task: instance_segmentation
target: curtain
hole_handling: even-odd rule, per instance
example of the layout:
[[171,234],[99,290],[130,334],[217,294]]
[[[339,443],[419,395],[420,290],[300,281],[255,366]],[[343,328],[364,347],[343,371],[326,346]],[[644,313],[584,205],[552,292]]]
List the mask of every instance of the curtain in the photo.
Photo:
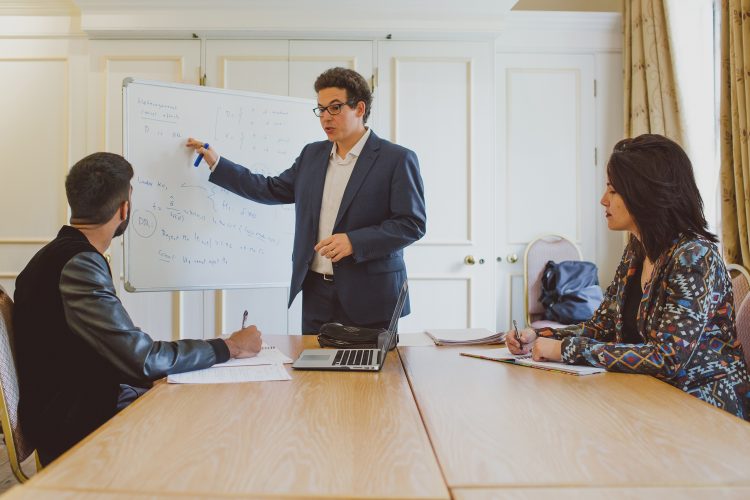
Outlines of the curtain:
[[654,133],[664,135],[682,144],[682,130],[678,108],[678,100],[670,47],[670,38],[663,0],[625,0],[623,21],[624,25],[624,129],[626,137],[633,137],[645,133]]
[[721,152],[722,239],[724,255],[727,262],[750,266],[750,251],[747,220],[750,214],[746,202],[750,196],[750,152],[748,148],[748,118],[750,114],[750,83],[747,79],[750,63],[750,0],[721,0],[721,104],[720,108]]

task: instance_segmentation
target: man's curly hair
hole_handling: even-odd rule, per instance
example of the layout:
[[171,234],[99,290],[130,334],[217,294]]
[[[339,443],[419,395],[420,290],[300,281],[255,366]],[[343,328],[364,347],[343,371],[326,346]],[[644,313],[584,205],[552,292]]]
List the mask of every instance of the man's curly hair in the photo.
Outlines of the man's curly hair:
[[314,87],[316,93],[323,89],[330,88],[340,88],[345,89],[347,93],[348,103],[354,105],[361,101],[365,103],[366,109],[363,117],[365,124],[370,114],[372,99],[372,93],[368,84],[364,77],[356,71],[341,67],[335,67],[327,70],[317,77]]

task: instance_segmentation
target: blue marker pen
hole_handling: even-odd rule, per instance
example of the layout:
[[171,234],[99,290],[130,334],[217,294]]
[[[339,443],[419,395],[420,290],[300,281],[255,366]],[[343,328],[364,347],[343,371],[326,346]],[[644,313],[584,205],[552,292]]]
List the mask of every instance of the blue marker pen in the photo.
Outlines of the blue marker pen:
[[[194,167],[198,167],[200,163],[203,159],[204,155],[203,154],[199,154],[194,163]],[[204,143],[203,147],[204,149],[208,149],[209,148],[209,144],[208,143]]]

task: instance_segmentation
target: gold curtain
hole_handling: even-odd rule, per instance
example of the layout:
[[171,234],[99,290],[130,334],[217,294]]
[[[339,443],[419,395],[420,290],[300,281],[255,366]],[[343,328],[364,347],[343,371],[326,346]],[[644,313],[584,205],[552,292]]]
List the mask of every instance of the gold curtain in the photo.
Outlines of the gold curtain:
[[750,152],[748,148],[748,118],[750,114],[750,83],[747,78],[750,67],[750,23],[750,0],[722,0],[721,27],[721,106],[720,114],[721,146],[722,241],[726,262],[738,263],[748,267],[750,263],[750,251],[747,220],[750,214],[746,201],[750,196],[748,181],[750,181]]
[[670,46],[669,33],[663,0],[624,0],[624,27],[624,129],[626,137],[633,137],[645,133],[662,134],[682,144],[682,134]]

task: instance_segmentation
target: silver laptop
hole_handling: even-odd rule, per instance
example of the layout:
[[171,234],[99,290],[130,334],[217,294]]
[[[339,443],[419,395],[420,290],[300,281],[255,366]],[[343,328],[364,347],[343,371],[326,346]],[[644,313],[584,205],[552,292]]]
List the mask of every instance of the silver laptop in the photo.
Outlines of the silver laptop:
[[395,337],[397,324],[404,306],[408,290],[408,283],[404,280],[389,327],[385,335],[381,334],[378,341],[380,347],[376,349],[307,349],[302,352],[297,360],[291,366],[296,369],[315,370],[360,371],[379,371],[383,366],[388,349]]

